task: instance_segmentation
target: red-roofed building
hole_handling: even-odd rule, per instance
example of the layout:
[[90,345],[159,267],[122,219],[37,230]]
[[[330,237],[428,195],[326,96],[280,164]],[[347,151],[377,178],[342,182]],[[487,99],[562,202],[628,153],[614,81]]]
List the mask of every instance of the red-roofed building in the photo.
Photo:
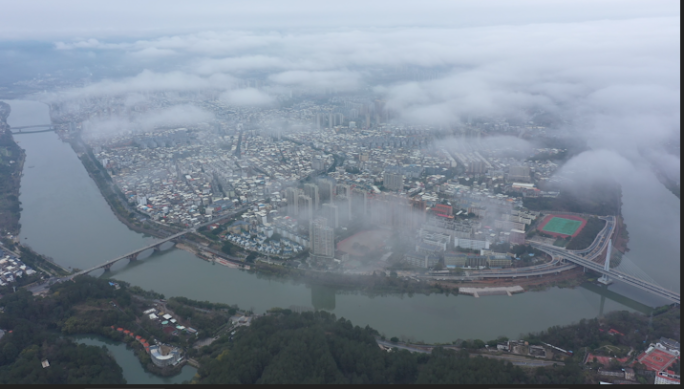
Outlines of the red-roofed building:
[[451,206],[444,204],[435,204],[434,208],[433,206],[433,211],[438,214],[449,216],[453,216],[453,209]]
[[594,358],[596,359],[597,363],[601,364],[605,367],[609,367],[611,363],[612,360],[616,360],[622,364],[626,363],[629,359],[629,357],[617,358],[618,359],[611,357],[607,356],[595,355],[591,353],[589,353],[586,360],[587,363],[593,362]]
[[620,335],[624,336],[624,334],[616,330],[611,328],[609,331],[610,334],[613,335],[617,334]]
[[650,370],[658,372],[662,372],[674,363],[679,357],[659,348],[655,345],[651,344],[649,348],[643,353],[637,357],[638,361],[643,364]]
[[117,331],[121,332],[124,331],[123,328],[119,328],[121,327],[117,328]]

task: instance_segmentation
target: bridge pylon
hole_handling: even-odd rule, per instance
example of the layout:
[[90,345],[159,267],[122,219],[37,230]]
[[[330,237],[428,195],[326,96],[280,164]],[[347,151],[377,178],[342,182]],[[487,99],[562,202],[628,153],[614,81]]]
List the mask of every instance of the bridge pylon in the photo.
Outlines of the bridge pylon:
[[103,266],[104,271],[107,272],[111,271],[112,263],[108,264],[107,264]]
[[127,257],[129,260],[129,262],[137,261],[137,256],[138,258],[139,253],[135,253],[133,254],[132,254]]

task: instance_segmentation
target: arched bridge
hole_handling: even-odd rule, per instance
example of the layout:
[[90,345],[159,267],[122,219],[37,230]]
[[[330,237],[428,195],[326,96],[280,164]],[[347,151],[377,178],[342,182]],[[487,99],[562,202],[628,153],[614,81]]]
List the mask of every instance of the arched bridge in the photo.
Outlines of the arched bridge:
[[99,269],[104,269],[107,271],[117,262],[126,259],[133,261],[137,260],[139,254],[147,250],[152,249],[156,252],[160,251],[163,244],[170,241],[174,241],[188,233],[193,232],[197,229],[207,225],[212,224],[232,216],[246,209],[246,205],[239,209],[208,222],[199,225],[175,234],[123,255],[87,269],[77,272],[66,277],[67,279],[71,279],[77,276],[89,273]]
[[98,269],[102,269],[109,270],[115,263],[124,259],[131,261],[137,260],[138,255],[143,252],[147,250],[152,249],[156,252],[160,251],[161,245],[167,242],[172,241],[177,238],[191,231],[187,230],[182,232],[178,233],[146,246],[131,252],[98,265],[85,270],[80,271],[69,276],[71,278],[84,274],[86,274]]

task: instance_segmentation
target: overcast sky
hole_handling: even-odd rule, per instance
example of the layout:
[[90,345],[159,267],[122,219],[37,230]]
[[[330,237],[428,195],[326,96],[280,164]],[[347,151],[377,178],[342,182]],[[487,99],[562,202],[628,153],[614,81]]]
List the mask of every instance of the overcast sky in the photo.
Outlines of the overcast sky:
[[[630,191],[630,200],[642,204],[627,223],[641,222],[660,230],[671,253],[679,253],[680,231],[679,202],[663,201],[663,193],[643,154],[663,168],[671,178],[680,178],[680,158],[669,153],[665,145],[680,144],[680,2],[675,0],[543,0],[297,1],[214,1],[124,0],[110,1],[38,0],[5,1],[0,9],[0,86],[47,74],[87,81],[87,85],[40,97],[65,99],[107,95],[126,95],[126,105],[142,101],[146,91],[185,91],[215,89],[220,99],[231,105],[272,106],[277,96],[293,90],[354,92],[372,91],[407,122],[426,124],[455,124],[466,115],[523,117],[533,110],[543,110],[571,119],[566,129],[572,135],[587,141],[592,149],[567,162],[560,172],[587,181],[617,179]],[[106,136],[132,126],[147,127],[174,122],[211,120],[213,113],[183,105],[161,111],[88,123],[95,136]],[[524,149],[531,145],[500,138],[500,142]],[[244,80],[262,79],[263,84],[246,86]]]
[[332,29],[355,27],[424,26],[461,27],[511,24],[560,23],[679,16],[679,2],[674,0],[649,0],[645,1],[623,0],[582,0],[556,1],[540,0],[436,1],[432,0],[410,1],[308,1],[299,0],[249,1],[204,0],[194,1],[146,0],[89,1],[58,0],[5,1],[0,14],[0,39],[49,39],[132,37],[137,38],[148,35],[186,33],[200,30],[241,29],[321,28]]
[[[470,1],[188,1],[78,1],[62,0],[5,2],[0,13],[0,65],[20,71],[30,67],[22,61],[22,42],[33,40],[47,42],[34,63],[55,63],[53,71],[72,66],[94,74],[94,83],[62,93],[61,98],[110,94],[134,94],[141,91],[219,89],[221,99],[231,104],[269,106],[277,95],[291,90],[326,91],[372,90],[409,122],[437,124],[454,123],[465,115],[517,115],[535,108],[577,119],[572,129],[598,150],[612,150],[600,156],[638,160],[638,146],[649,148],[659,155],[663,144],[679,140],[680,118],[680,2],[672,0]],[[658,158],[673,176],[679,176],[679,158]],[[239,82],[256,76],[266,81],[261,88],[248,88]],[[405,71],[401,77],[382,82],[379,73]],[[122,76],[110,77],[106,70],[117,69]]]

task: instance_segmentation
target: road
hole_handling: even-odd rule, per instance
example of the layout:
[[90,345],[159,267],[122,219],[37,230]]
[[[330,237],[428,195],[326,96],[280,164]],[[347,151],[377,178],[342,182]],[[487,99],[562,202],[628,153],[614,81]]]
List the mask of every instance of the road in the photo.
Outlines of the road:
[[467,271],[465,275],[434,274],[418,276],[423,279],[442,280],[457,280],[464,281],[475,280],[485,278],[517,278],[555,274],[575,268],[576,264],[561,264],[556,259],[548,264],[528,267],[523,268],[503,269],[488,271]]
[[[485,352],[481,353],[469,353],[470,357],[482,356],[483,357],[502,360],[510,362],[514,365],[521,366],[537,367],[546,366],[552,366],[553,364],[564,365],[564,362],[544,360],[535,358],[529,358],[521,355],[507,354],[492,354]],[[417,345],[397,343],[393,343],[376,338],[377,343],[386,347],[396,348],[418,353],[429,354],[435,346],[425,345]],[[452,346],[441,346],[441,347],[459,352],[460,348]]]
[[616,281],[620,281],[636,287],[643,290],[672,301],[678,304],[680,303],[680,294],[642,280],[636,277],[618,271],[614,269],[607,271],[604,270],[602,265],[563,249],[555,246],[543,244],[535,242],[530,242],[532,246],[549,254],[555,256],[559,256],[567,260],[584,267],[602,274],[605,274],[612,279]]

